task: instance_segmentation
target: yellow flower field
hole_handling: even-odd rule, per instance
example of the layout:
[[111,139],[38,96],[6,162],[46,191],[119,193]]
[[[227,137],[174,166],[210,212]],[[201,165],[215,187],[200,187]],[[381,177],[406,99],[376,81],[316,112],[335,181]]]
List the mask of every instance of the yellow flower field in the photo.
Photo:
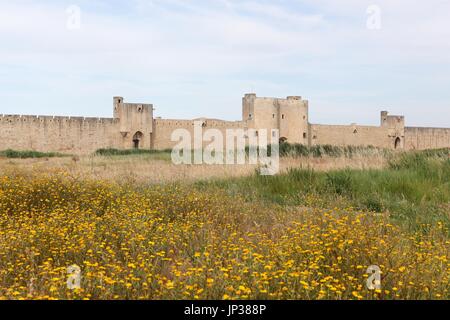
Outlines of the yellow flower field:
[[[49,174],[8,175],[0,177],[0,299],[448,299],[450,270],[448,230],[441,223],[430,227],[429,233],[411,234],[400,229],[384,215],[359,212],[351,208],[327,210],[314,205],[319,200],[311,195],[307,208],[293,208],[247,202],[242,199],[216,191],[200,192],[188,186],[134,186],[108,181],[87,180],[61,172]],[[367,268],[372,265],[378,265],[382,272],[381,289],[373,291],[366,288]],[[81,270],[81,288],[72,290],[67,287],[67,267],[77,265]]]

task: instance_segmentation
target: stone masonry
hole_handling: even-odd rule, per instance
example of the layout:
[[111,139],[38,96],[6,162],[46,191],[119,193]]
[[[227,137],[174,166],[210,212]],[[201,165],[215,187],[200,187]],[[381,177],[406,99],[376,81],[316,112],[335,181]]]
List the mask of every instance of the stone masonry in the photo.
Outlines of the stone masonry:
[[419,150],[450,147],[450,128],[405,127],[405,120],[403,116],[389,115],[387,111],[381,112],[380,126],[342,125],[323,125],[310,123],[308,113],[308,101],[299,96],[290,96],[285,99],[257,97],[256,94],[246,94],[242,101],[242,121],[226,121],[214,119],[174,120],[153,118],[153,104],[125,103],[122,97],[113,97],[113,118],[97,118],[21,115],[0,115],[0,132],[1,142],[0,149],[29,150],[78,154],[89,154],[100,148],[138,149],[170,149],[178,142],[170,141],[173,130],[183,128],[193,133],[195,121],[201,121],[204,129],[213,128],[225,133],[225,129],[255,129],[257,134],[259,130],[265,129],[269,130],[278,129],[282,141],[307,145],[371,146],[389,149]]

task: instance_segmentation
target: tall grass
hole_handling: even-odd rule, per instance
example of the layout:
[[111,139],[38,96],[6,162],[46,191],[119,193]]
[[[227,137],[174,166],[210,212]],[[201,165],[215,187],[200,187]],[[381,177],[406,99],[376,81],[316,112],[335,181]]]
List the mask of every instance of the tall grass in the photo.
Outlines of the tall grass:
[[290,169],[286,173],[275,176],[262,176],[256,173],[249,177],[237,178],[196,183],[198,188],[208,188],[215,187],[227,190],[229,194],[242,195],[249,201],[263,201],[285,205],[308,205],[308,199],[319,197],[325,206],[329,207],[340,206],[346,207],[350,206],[376,212],[388,212],[393,219],[411,229],[424,228],[439,221],[450,225],[450,160],[448,156],[448,149],[431,152],[403,153],[390,160],[388,168],[381,170],[354,170],[348,169],[325,172],[318,172],[307,169]]
[[[302,144],[281,143],[279,146],[280,157],[312,157],[319,158],[324,156],[333,157],[342,157],[351,158],[355,156],[369,156],[378,155],[389,156],[391,153],[391,151],[384,149],[377,148],[372,146],[344,146],[322,145],[307,146]],[[269,155],[271,151],[271,147],[269,144],[268,149]]]
[[[351,158],[356,155],[363,156],[369,156],[379,154],[386,155],[391,153],[387,150],[381,149],[370,146],[345,146],[317,145],[309,147],[302,144],[281,143],[279,147],[280,157],[305,157],[310,156],[318,158],[323,156],[338,157],[344,157]],[[141,149],[125,149],[105,148],[96,150],[95,155],[106,156],[122,156],[148,154],[171,154],[172,150],[170,149],[159,150]],[[272,146],[268,144],[266,153],[271,154]],[[245,150],[248,155],[251,147],[247,146]]]

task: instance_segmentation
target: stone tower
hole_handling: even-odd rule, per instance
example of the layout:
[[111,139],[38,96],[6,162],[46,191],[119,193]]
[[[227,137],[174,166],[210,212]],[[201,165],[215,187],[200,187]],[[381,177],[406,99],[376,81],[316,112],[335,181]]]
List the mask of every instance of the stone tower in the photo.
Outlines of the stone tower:
[[290,96],[285,99],[256,97],[256,94],[251,93],[244,96],[243,101],[243,120],[248,122],[248,128],[259,129],[279,129],[280,140],[292,143],[297,143],[309,145],[308,101],[303,99],[299,96]]
[[391,148],[398,149],[403,149],[405,144],[405,121],[404,116],[393,115],[389,115],[388,111],[381,111],[381,127],[388,129],[388,136],[391,144]]
[[119,121],[119,129],[122,140],[123,148],[150,149],[152,144],[153,120],[153,104],[147,104],[125,103],[123,97],[113,97],[113,117]]

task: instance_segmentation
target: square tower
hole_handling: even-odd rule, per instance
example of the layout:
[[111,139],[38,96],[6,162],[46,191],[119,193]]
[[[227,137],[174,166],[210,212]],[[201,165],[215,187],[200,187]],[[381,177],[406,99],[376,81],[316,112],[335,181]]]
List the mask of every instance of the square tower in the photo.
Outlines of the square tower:
[[386,128],[388,132],[388,136],[391,141],[391,145],[396,149],[404,149],[405,131],[405,120],[404,116],[395,115],[391,115],[386,111],[381,111],[381,127]]
[[268,129],[266,130],[278,129],[280,134],[280,140],[292,143],[309,144],[308,101],[299,96],[290,96],[285,99],[259,97],[253,94],[246,94],[243,99],[243,120],[248,122],[248,128],[259,129]]
[[124,148],[151,148],[151,135],[153,131],[153,104],[125,103],[123,97],[113,97],[113,115],[114,119],[118,119],[119,127],[119,131],[123,139],[123,144]]

